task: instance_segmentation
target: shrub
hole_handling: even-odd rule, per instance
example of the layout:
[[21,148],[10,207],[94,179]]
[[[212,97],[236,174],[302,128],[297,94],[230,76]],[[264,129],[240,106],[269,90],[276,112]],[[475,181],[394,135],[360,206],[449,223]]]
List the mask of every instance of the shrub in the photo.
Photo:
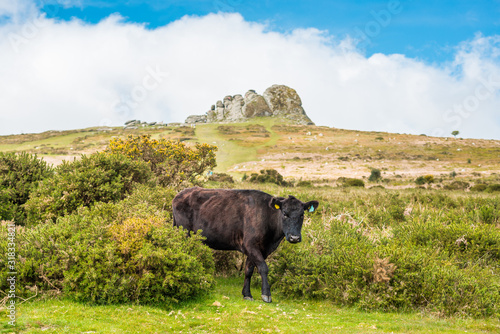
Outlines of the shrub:
[[432,183],[434,183],[434,176],[432,175],[425,175],[424,178],[425,182],[429,184]]
[[37,186],[38,182],[52,175],[52,168],[48,166],[46,162],[40,159],[35,155],[22,152],[18,154],[12,153],[0,153],[0,220],[13,220],[20,224],[25,224],[26,215],[22,206],[28,200],[30,192]]
[[480,192],[485,191],[487,189],[487,185],[485,184],[477,184],[473,186],[469,189],[472,191],[475,191]]
[[458,180],[451,182],[451,183],[444,186],[443,188],[447,190],[464,190],[468,188],[469,187],[469,183],[464,181],[459,181]]
[[283,186],[288,186],[292,185],[289,182],[285,181],[282,175],[277,171],[273,169],[265,169],[267,170],[262,170],[261,169],[260,174],[254,173],[251,174],[249,181],[255,183],[272,183]]
[[417,185],[421,185],[425,184],[425,180],[423,176],[419,176],[415,181],[415,182]]
[[500,211],[496,208],[493,206],[484,205],[486,206],[482,206],[477,210],[478,220],[483,223],[490,224],[495,224],[499,222],[500,222]]
[[211,181],[219,182],[234,183],[234,180],[232,176],[228,174],[224,173],[213,173],[213,174],[209,176],[208,180]]
[[372,169],[370,175],[368,179],[371,182],[376,182],[381,179],[381,171],[378,169],[374,169],[376,168]]
[[194,182],[197,177],[203,175],[206,171],[216,167],[215,153],[218,147],[202,143],[197,143],[194,149],[189,147],[182,143],[163,139],[151,139],[150,135],[134,136],[130,135],[125,139],[115,138],[110,141],[107,150],[108,152],[123,154],[133,159],[147,162],[157,178],[159,184],[165,186],[176,186],[185,181]]
[[134,184],[148,182],[152,176],[148,166],[143,162],[134,161],[122,155],[116,154],[95,153],[88,156],[83,155],[81,159],[70,162],[65,161],[55,169],[55,176],[45,179],[35,191],[31,193],[29,200],[25,204],[28,224],[35,224],[49,220],[54,220],[59,216],[70,214],[81,206],[91,206],[97,202],[113,202],[123,199],[133,188]]
[[152,188],[146,184],[136,184],[131,194],[120,203],[122,209],[121,213],[123,217],[127,217],[137,215],[137,212],[129,210],[130,207],[136,210],[143,205],[153,206],[157,210],[146,212],[149,214],[159,215],[163,216],[171,211],[172,200],[177,193],[176,189],[164,187],[156,187]]
[[397,205],[391,205],[387,210],[392,218],[396,221],[400,222],[405,221],[405,217],[404,212],[405,208],[403,206]]
[[434,176],[432,175],[427,175],[423,176],[419,176],[415,181],[416,184],[419,185],[434,183]]
[[225,251],[213,250],[213,256],[216,276],[220,276],[225,277],[236,275],[240,273],[244,270],[245,256],[241,253],[237,251]]
[[443,316],[463,315],[474,316],[492,316],[500,314],[500,288],[498,284],[498,262],[500,239],[493,225],[485,225],[481,228],[458,224],[447,227],[437,220],[421,223],[411,221],[405,224],[398,224],[393,233],[387,233],[385,227],[378,228],[356,221],[352,218],[344,219],[347,215],[340,216],[310,223],[305,227],[307,236],[300,245],[283,244],[281,249],[271,257],[269,275],[274,288],[291,297],[319,298],[331,300],[339,304],[354,305],[364,309],[393,310],[424,310],[437,313]]
[[485,190],[485,192],[490,192],[488,193],[500,191],[500,184],[490,184],[492,185],[488,185],[488,186]]
[[337,182],[339,182],[341,186],[346,187],[365,187],[365,183],[361,179],[351,178],[339,177],[341,178],[338,178]]
[[385,284],[372,284],[370,289],[359,304],[360,307],[367,309],[383,309],[387,310],[408,309],[426,310],[437,313],[442,316],[474,316],[478,317],[495,315],[500,311],[497,304],[500,300],[495,275],[487,270],[472,267],[463,269],[453,263],[453,259],[431,247],[427,248],[410,245],[393,244],[382,251],[382,256],[388,256],[397,268],[391,280]]
[[311,181],[304,181],[303,180],[299,181],[296,185],[298,187],[305,187],[309,188],[313,187],[313,185]]
[[[177,302],[204,292],[213,285],[213,262],[211,250],[201,243],[201,237],[194,234],[188,239],[184,230],[173,227],[168,214],[160,208],[151,203],[135,200],[116,203],[100,203],[92,208],[80,208],[77,213],[60,218],[56,224],[41,224],[31,228],[20,229],[16,239],[17,253],[20,259],[16,267],[19,296],[32,296],[35,285],[39,292],[55,292],[77,300],[100,304],[131,302],[144,304]],[[6,271],[1,272],[0,290],[6,291]],[[0,238],[0,249],[5,251],[6,243],[5,238]],[[161,189],[158,194],[153,194],[151,198],[163,197],[164,193]],[[5,235],[5,228],[1,228],[0,234]]]
[[500,236],[496,231],[494,225],[480,224],[477,226],[462,223],[463,218],[458,216],[458,221],[448,225],[443,223],[438,220],[431,220],[419,223],[414,223],[406,225],[400,225],[394,233],[398,236],[402,243],[444,250],[450,256],[458,255],[462,263],[466,263],[470,260],[475,259],[479,259],[496,262],[500,260]]
[[374,247],[370,241],[350,226],[337,220],[329,221],[329,229],[325,230],[318,225],[308,230],[309,238],[315,242],[303,242],[297,245],[282,243],[282,249],[269,260],[269,277],[271,284],[285,295],[292,297],[321,298],[332,300],[337,303],[347,305],[352,305],[359,301],[364,290],[373,278],[373,253]]

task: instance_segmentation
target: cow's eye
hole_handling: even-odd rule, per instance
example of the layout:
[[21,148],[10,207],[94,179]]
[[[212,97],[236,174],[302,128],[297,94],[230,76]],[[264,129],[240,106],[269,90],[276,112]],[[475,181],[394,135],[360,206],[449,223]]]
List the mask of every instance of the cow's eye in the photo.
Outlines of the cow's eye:
[[284,217],[288,218],[289,216],[289,214],[285,212],[283,212]]

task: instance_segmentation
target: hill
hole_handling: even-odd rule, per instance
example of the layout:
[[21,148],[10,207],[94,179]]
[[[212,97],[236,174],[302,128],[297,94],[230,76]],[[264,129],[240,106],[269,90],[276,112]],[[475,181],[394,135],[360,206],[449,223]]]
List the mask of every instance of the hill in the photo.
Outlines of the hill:
[[393,188],[415,186],[414,180],[419,176],[432,175],[436,182],[429,187],[440,187],[457,179],[475,183],[487,183],[500,178],[500,141],[491,140],[431,137],[423,135],[414,135],[346,130],[320,126],[291,124],[290,120],[272,117],[257,117],[241,123],[211,123],[191,125],[180,124],[162,125],[145,125],[134,128],[115,127],[111,128],[94,128],[5,136],[0,136],[0,151],[24,151],[36,154],[52,164],[104,149],[111,137],[143,134],[191,143],[204,142],[219,146],[216,172],[227,172],[236,177],[270,168],[277,169],[286,179],[309,180],[317,184],[334,184],[339,177],[368,178],[372,169],[380,169],[383,186]]

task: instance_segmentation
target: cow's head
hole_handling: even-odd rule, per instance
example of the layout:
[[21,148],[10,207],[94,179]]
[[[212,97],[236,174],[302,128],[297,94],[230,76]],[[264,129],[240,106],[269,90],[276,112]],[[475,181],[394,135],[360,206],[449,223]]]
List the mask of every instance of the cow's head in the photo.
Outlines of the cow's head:
[[283,228],[283,232],[287,241],[291,243],[297,243],[301,241],[301,232],[304,216],[304,211],[312,212],[316,210],[319,204],[318,201],[310,201],[305,203],[290,195],[287,199],[280,197],[273,197],[269,203],[269,205],[272,209],[280,211],[281,219]]

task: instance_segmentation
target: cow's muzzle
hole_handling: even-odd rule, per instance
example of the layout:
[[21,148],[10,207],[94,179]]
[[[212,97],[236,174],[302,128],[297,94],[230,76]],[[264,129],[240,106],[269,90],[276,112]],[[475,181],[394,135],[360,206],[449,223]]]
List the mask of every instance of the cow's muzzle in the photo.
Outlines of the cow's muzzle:
[[301,242],[301,236],[299,235],[291,235],[290,234],[288,242],[289,241],[291,243],[296,243]]

